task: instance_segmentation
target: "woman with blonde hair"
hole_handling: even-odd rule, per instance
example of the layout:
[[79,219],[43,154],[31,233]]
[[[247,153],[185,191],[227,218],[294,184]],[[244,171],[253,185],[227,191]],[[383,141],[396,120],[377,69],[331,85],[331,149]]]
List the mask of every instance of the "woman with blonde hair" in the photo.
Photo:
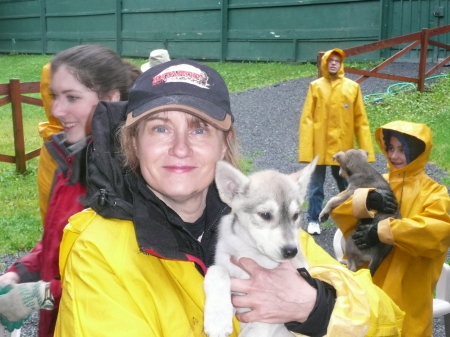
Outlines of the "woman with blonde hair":
[[[191,60],[177,59],[152,67],[140,76],[131,90],[128,103],[102,102],[96,109],[93,120],[93,143],[89,150],[87,203],[92,207],[70,218],[61,247],[61,270],[63,293],[55,336],[203,336],[204,293],[203,288],[204,275],[213,263],[220,219],[231,210],[220,198],[214,181],[216,162],[223,159],[238,167],[239,159],[228,90],[221,76],[212,68]],[[244,289],[240,302],[249,307],[247,300],[257,299],[258,306],[275,312],[271,319],[286,324],[289,330],[320,337],[329,329],[348,335],[385,333],[390,336],[398,336],[403,315],[387,296],[371,283],[367,275],[353,275],[318,247],[306,232],[300,238],[311,264],[328,263],[312,277],[285,265],[266,272],[283,274],[282,284],[288,296],[274,304],[258,298],[259,294],[277,293],[269,279],[264,277],[266,289]],[[268,319],[253,309],[250,316],[237,317],[243,320],[259,321]],[[238,321],[234,320],[233,337],[239,333]],[[256,269],[255,276],[246,281],[261,280],[261,274]],[[249,265],[240,259],[243,269]],[[346,310],[350,304],[354,310]],[[294,310],[283,310],[288,306]]]

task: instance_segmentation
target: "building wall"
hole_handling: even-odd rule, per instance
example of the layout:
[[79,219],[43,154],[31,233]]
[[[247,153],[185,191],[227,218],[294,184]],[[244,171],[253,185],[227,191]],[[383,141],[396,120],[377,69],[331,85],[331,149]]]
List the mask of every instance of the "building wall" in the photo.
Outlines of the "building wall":
[[[315,61],[318,52],[336,47],[347,48],[417,31],[423,28],[432,28],[447,24],[448,0],[304,0],[300,1],[286,0],[194,0],[94,0],[0,0],[0,52],[52,54],[77,44],[98,43],[114,49],[123,56],[148,57],[149,51],[158,48],[166,48],[174,58],[183,57],[202,60],[241,61],[269,61],[296,62]],[[387,57],[397,51],[393,48],[356,56],[354,60],[377,60],[381,57]],[[417,57],[413,50],[408,57]],[[446,37],[439,37],[444,44]]]

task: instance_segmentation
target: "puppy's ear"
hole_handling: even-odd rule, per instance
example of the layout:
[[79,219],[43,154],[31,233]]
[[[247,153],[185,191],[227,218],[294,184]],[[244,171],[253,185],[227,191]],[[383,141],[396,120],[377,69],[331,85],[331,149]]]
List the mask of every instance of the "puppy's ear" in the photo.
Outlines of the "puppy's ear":
[[231,202],[238,193],[242,192],[249,182],[249,178],[240,171],[226,161],[218,161],[216,165],[216,172],[215,179],[216,185],[218,189],[221,200],[230,206],[231,206]]
[[334,161],[338,161],[339,164],[340,160],[345,156],[345,153],[342,151],[337,152],[333,157],[332,157]]
[[365,161],[368,161],[368,151],[361,149],[358,150],[362,153],[361,154]]
[[341,151],[340,151],[334,155],[333,158],[334,160],[338,162],[340,166],[340,170],[339,174],[343,177],[346,178],[348,175],[348,167],[349,155],[350,151],[345,152]]
[[312,173],[313,173],[316,166],[318,160],[318,156],[316,156],[310,164],[309,164],[301,170],[290,175],[290,177],[296,181],[299,187],[299,192],[301,200],[305,200],[304,199],[306,195],[307,189]]

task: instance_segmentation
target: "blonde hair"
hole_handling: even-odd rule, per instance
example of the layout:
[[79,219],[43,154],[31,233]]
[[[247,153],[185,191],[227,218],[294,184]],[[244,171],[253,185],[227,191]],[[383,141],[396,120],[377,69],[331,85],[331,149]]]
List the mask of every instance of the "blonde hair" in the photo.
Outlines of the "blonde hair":
[[[117,134],[119,139],[121,155],[123,159],[123,163],[124,167],[129,169],[136,174],[140,174],[139,164],[139,160],[137,156],[135,145],[132,139],[136,139],[142,130],[142,126],[150,119],[154,117],[154,115],[150,115],[127,127],[124,122],[118,130]],[[241,159],[239,146],[234,126],[233,124],[228,131],[222,131],[227,149],[224,158],[224,160],[228,162],[237,168],[241,170],[240,159]],[[191,117],[189,123],[193,125],[202,123],[210,125],[203,120],[195,116],[189,115]]]

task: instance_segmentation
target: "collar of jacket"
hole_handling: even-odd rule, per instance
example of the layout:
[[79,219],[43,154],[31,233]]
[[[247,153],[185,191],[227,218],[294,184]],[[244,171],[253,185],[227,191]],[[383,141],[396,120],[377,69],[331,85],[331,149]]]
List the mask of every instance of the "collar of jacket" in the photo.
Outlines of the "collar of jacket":
[[169,207],[154,194],[147,186],[142,177],[135,178],[136,189],[132,189],[133,193],[134,216],[133,220],[135,228],[138,245],[143,252],[163,258],[195,262],[201,272],[205,273],[208,266],[213,265],[215,248],[217,241],[218,226],[221,216],[228,214],[232,210],[224,203],[220,200],[217,189],[214,183],[210,185],[207,193],[205,230],[201,242],[197,241],[183,226],[184,223],[177,213]]
[[73,185],[79,182],[84,186],[86,186],[85,171],[86,173],[86,147],[92,140],[92,136],[88,136],[84,139],[74,144],[70,144],[66,143],[66,139],[64,131],[51,136],[51,139],[45,143],[45,145],[50,154],[57,164],[58,166],[55,174],[63,173],[64,177],[69,178],[69,183]]
[[133,176],[133,173],[123,168],[122,159],[119,153],[120,146],[117,135],[118,131],[126,116],[127,102],[108,102],[100,101],[95,110],[92,120],[92,129],[93,141],[88,145],[87,152],[87,193],[85,203],[103,217],[108,218],[131,220],[133,219],[133,207],[132,203],[131,190],[128,184],[128,176]]

